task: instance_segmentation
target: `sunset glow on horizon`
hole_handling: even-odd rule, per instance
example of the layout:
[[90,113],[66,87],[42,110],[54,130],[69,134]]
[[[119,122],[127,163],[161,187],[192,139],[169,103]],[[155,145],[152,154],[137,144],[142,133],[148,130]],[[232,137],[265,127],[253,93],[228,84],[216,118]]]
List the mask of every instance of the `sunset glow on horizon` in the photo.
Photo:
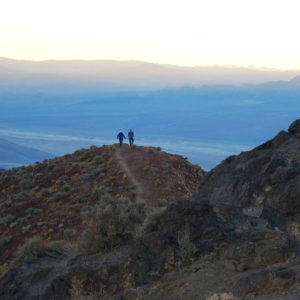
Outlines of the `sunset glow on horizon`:
[[117,0],[104,1],[90,0],[83,1],[59,0],[48,1],[32,0],[23,1],[12,0],[1,3],[0,18],[0,57],[34,60],[59,59],[86,59],[138,60],[159,63],[189,66],[202,65],[223,65],[252,66],[285,69],[300,69],[300,41],[299,36],[300,20],[299,16],[300,4],[298,0],[273,1],[269,0],[212,0],[208,1],[196,0],[177,1],[173,0],[157,1],[129,0],[125,1]]

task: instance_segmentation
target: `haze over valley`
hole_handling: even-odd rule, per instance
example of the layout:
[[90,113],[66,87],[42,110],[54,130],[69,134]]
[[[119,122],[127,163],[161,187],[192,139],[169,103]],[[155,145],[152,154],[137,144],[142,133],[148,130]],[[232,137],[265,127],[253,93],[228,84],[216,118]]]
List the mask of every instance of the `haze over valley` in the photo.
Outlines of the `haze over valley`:
[[[188,157],[192,162],[200,165],[208,171],[227,156],[247,150],[271,137],[282,128],[286,128],[295,119],[299,116],[300,106],[300,71],[282,71],[278,70],[230,67],[182,67],[132,61],[51,61],[37,62],[0,59],[0,118],[0,136],[11,142],[56,155],[61,155],[94,144],[98,145],[114,143],[117,132],[122,129],[125,133],[131,127],[136,133],[136,143],[142,145],[153,145],[160,146],[165,150]],[[4,160],[2,164],[14,166],[17,162]]]

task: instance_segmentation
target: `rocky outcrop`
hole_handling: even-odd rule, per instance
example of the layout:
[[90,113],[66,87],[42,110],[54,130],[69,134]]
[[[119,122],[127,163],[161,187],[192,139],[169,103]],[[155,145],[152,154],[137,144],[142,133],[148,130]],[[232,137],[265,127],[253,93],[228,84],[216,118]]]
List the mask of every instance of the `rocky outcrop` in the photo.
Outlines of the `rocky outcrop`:
[[[47,257],[42,259],[39,264],[27,265],[22,265],[8,272],[0,281],[0,299],[69,299],[71,294],[74,278],[82,283],[87,290],[93,289],[107,297],[113,295],[123,297],[118,299],[135,299],[133,295],[142,293],[140,287],[146,284],[148,285],[158,281],[167,273],[176,271],[178,267],[196,261],[206,261],[207,257],[214,262],[228,262],[237,273],[260,269],[285,262],[293,250],[290,246],[288,235],[281,231],[272,229],[266,221],[253,217],[244,215],[240,208],[218,206],[207,203],[191,201],[181,201],[170,205],[164,212],[155,219],[147,231],[131,245],[127,256],[122,252],[111,254],[94,255],[69,259],[61,258],[50,261]],[[232,284],[227,291],[240,295],[245,293]],[[181,241],[179,240],[183,233],[188,238]],[[271,276],[267,272],[265,277]]]
[[229,157],[213,170],[206,174],[205,178],[199,189],[197,199],[202,201],[206,200],[212,203],[217,203],[227,205],[231,205],[243,208],[245,213],[254,216],[263,216],[267,217],[276,225],[280,225],[282,218],[298,215],[300,210],[300,120],[297,120],[291,124],[288,132],[282,131],[275,137],[269,141],[248,152],[244,152],[237,156],[233,156]]
[[289,132],[290,133],[296,136],[300,137],[300,120],[298,119],[299,120],[295,120],[290,126],[288,130]]

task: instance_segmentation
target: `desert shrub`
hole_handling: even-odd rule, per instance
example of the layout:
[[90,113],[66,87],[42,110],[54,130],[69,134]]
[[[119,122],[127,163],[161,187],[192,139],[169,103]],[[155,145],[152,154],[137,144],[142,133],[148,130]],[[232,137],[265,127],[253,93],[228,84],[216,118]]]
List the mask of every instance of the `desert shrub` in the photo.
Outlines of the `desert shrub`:
[[78,233],[75,229],[69,228],[67,230],[66,228],[63,232],[64,237],[67,241],[71,241],[75,239],[77,237]]
[[2,264],[4,265],[0,265],[0,277],[4,276],[5,273],[6,275],[6,273],[9,269],[8,264]]
[[162,185],[162,183],[160,179],[158,178],[154,180],[154,183],[157,187]]
[[8,214],[8,215],[2,218],[1,217],[0,223],[5,225],[8,226],[16,220],[16,217],[10,214]]
[[63,252],[66,246],[66,241],[64,240],[53,240],[48,243],[49,248],[54,250],[55,251],[59,252]]
[[145,166],[143,169],[144,172],[147,172],[151,169],[147,166]]
[[105,187],[101,186],[97,187],[96,187],[92,189],[92,199],[95,200],[99,201],[104,195],[107,195],[107,191],[106,191]]
[[7,175],[3,176],[2,176],[1,180],[3,183],[7,183],[11,181],[12,179],[13,181],[13,176]]
[[7,200],[2,204],[2,208],[3,207],[7,208],[12,206],[12,201],[11,200]]
[[68,193],[64,191],[62,192],[58,192],[54,194],[51,198],[51,201],[54,202],[58,202],[64,200],[66,197],[67,199]]
[[132,199],[133,197],[134,199],[137,193],[135,189],[130,189],[126,194],[126,196]]
[[91,176],[95,176],[96,178],[96,176],[101,177],[103,177],[105,174],[104,170],[100,168],[96,168],[98,169],[93,169],[91,172]]
[[53,172],[57,172],[61,170],[61,167],[59,165],[55,165],[55,166],[52,170]]
[[163,169],[168,170],[172,168],[172,165],[168,163],[167,162],[164,166],[163,164]]
[[34,179],[39,180],[41,180],[44,176],[44,174],[42,173],[38,173],[34,175]]
[[98,292],[93,288],[91,287],[87,288],[87,285],[82,281],[74,277],[72,280],[71,291],[70,289],[71,300],[95,300],[102,299],[102,295],[103,296],[100,292]]
[[90,179],[91,178],[91,174],[87,173],[85,173],[80,176],[82,177],[80,177],[82,181],[85,181]]
[[188,262],[192,259],[193,255],[197,252],[197,248],[190,240],[190,232],[188,228],[185,228],[185,229],[179,232],[178,235],[178,240],[177,238],[179,248],[178,251],[178,253],[181,258],[184,262]]
[[71,214],[71,213],[76,211],[76,206],[72,205],[71,205],[67,207],[65,213],[66,216],[70,214]]
[[61,168],[58,164],[52,163],[50,164],[49,164],[47,168],[49,172],[50,171],[54,171],[55,172],[61,170]]
[[65,175],[63,175],[59,177],[56,182],[57,184],[62,185],[67,181],[68,177]]
[[5,236],[1,238],[0,239],[0,249],[1,251],[2,247],[4,247],[10,243],[12,239],[11,236]]
[[157,201],[157,206],[160,207],[166,207],[168,205],[168,201],[167,200],[163,198],[159,198]]
[[80,254],[90,254],[113,249],[124,243],[130,241],[134,236],[136,231],[136,227],[142,223],[145,216],[145,210],[143,207],[136,204],[125,198],[121,198],[117,201],[116,201],[110,197],[105,198],[92,210],[92,214],[89,218],[89,222],[79,241],[77,252]]
[[30,196],[29,197],[28,193],[24,192],[20,192],[15,196],[15,200],[18,202],[22,202],[28,200],[29,200]]
[[50,195],[51,193],[49,189],[47,188],[43,188],[41,191],[41,195],[44,197],[46,197]]
[[16,221],[18,221],[18,224],[23,225],[27,223],[28,219],[25,217],[21,217],[23,218],[20,218]]
[[10,184],[10,189],[12,192],[16,192],[20,190],[18,189],[20,189],[18,185],[12,184],[11,186]]
[[31,189],[35,186],[35,182],[32,179],[28,178],[23,178],[19,183],[20,186],[25,189]]
[[84,150],[84,152],[82,151],[77,158],[77,161],[84,161],[88,160],[90,156],[89,152]]
[[171,190],[170,189],[166,187],[166,188],[163,189],[163,193],[165,196],[169,196],[171,194]]
[[148,207],[146,212],[144,220],[142,224],[136,228],[135,237],[136,238],[138,238],[142,236],[143,234],[155,231],[157,230],[157,225],[159,221],[159,219],[165,208],[162,208]]
[[18,169],[16,173],[16,175],[21,176],[25,176],[23,175],[27,174],[26,168],[25,167],[22,167],[18,168]]
[[93,161],[95,163],[101,163],[105,160],[104,159],[102,155],[96,155],[98,156],[94,156]]
[[26,209],[26,213],[28,214],[35,215],[40,214],[42,211],[42,209],[30,207],[31,208]]
[[68,192],[72,191],[72,186],[67,184],[63,186],[63,190],[64,192]]
[[88,221],[93,215],[94,207],[92,206],[85,206],[81,209],[81,213],[80,214],[83,220]]
[[44,243],[42,239],[39,237],[34,237],[29,239],[25,240],[24,244],[22,245],[18,248],[12,261],[12,265],[15,266],[21,263],[24,263],[35,262],[40,258],[46,254],[47,248]]
[[76,195],[73,200],[72,202],[75,203],[83,203],[88,201],[88,198],[84,196],[80,195]]

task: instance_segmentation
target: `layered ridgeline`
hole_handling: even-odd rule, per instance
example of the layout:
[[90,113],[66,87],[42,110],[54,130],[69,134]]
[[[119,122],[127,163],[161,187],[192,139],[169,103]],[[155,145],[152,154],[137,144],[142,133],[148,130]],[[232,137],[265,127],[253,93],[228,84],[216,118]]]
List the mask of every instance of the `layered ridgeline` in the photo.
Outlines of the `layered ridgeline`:
[[[80,164],[93,165],[97,159],[106,171],[104,178],[118,178],[117,183],[109,190],[97,192],[96,200],[89,196],[89,208],[82,207],[77,220],[72,217],[81,205],[81,201],[68,202],[64,197],[57,202],[52,197],[37,197],[37,204],[46,203],[36,214],[28,212],[28,221],[35,219],[30,236],[39,234],[44,239],[36,238],[27,240],[15,254],[10,264],[2,268],[0,299],[232,299],[299,299],[300,295],[300,229],[300,120],[296,120],[290,127],[288,132],[280,132],[275,138],[252,150],[227,159],[214,169],[203,176],[202,170],[192,166],[182,158],[166,154],[155,149],[138,148],[117,150],[113,147],[104,147],[112,159],[94,158],[99,148],[82,151],[51,162],[52,166],[45,162],[40,178],[52,173],[59,165],[58,161],[67,161],[66,166],[79,168]],[[27,227],[15,219],[2,225],[1,229],[6,235],[1,239],[2,249],[10,249],[14,242],[7,234],[16,228],[20,230]],[[64,171],[62,180],[48,175],[47,184],[52,179],[51,194],[62,187],[66,193],[70,193],[70,182],[75,173]],[[144,192],[149,172],[148,167],[160,178],[153,185],[153,192]],[[33,175],[35,165],[25,169],[17,169],[3,175],[18,176],[23,172]],[[15,183],[14,188],[5,181],[6,199],[22,182]],[[85,180],[80,177],[71,187],[78,194],[83,185],[78,183]],[[24,212],[26,200],[21,204],[11,196],[11,207],[21,206]],[[47,228],[51,221],[56,222],[55,232],[49,236]],[[135,193],[126,195],[122,180],[127,189],[132,184],[135,188]],[[2,200],[2,212],[8,213],[7,202]],[[48,221],[38,224],[38,216],[49,217]],[[121,174],[109,175],[121,165]],[[157,200],[162,194],[169,203],[166,207],[165,201]],[[40,179],[37,191],[47,182]],[[188,200],[184,200],[198,187],[198,191]],[[44,214],[43,209],[49,208],[52,213]],[[172,159],[167,167],[164,158]],[[59,217],[55,216],[56,211],[63,213]],[[91,191],[91,185],[87,185],[86,191]],[[83,230],[79,225],[80,221],[85,225]],[[31,197],[37,192],[33,188]],[[168,192],[162,190],[169,186]],[[129,155],[134,155],[135,159],[131,159]]]
[[69,93],[71,88],[78,92],[85,90],[102,90],[102,91],[148,89],[159,89],[167,87],[189,86],[221,84],[258,84],[273,81],[288,81],[300,74],[300,70],[283,71],[272,69],[244,67],[238,67],[229,65],[225,66],[203,66],[187,67],[163,64],[149,63],[141,61],[85,60],[67,60],[29,61],[8,59],[0,57],[0,86],[5,92],[14,87],[14,92],[21,90],[25,93],[35,87],[35,93],[49,91],[53,93],[52,87],[55,87],[55,91],[60,91],[64,93]]
[[33,164],[35,161],[39,161],[50,158],[54,157],[52,154],[42,151],[29,147],[25,147],[8,141],[0,137],[0,168],[7,169],[23,165]]

